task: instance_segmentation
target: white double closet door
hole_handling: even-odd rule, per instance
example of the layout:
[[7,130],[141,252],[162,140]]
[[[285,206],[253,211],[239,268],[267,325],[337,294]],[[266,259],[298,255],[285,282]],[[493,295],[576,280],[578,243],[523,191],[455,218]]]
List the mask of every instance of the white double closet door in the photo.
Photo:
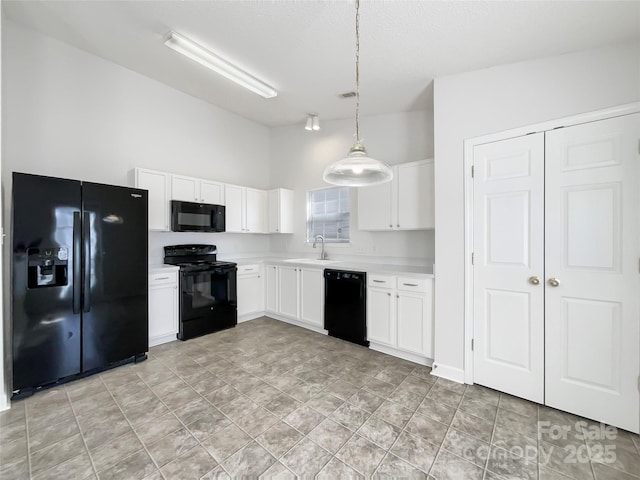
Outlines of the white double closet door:
[[476,146],[474,150],[473,276],[474,382],[530,400],[635,432],[640,431],[640,404],[638,379],[640,368],[640,114],[633,114]]

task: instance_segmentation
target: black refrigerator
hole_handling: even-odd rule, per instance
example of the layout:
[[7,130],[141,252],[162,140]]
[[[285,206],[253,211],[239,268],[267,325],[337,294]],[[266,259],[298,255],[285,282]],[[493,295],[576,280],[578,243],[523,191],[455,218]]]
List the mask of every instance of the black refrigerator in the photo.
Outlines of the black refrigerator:
[[100,371],[124,363],[145,359],[148,348],[148,192],[144,190],[18,173],[13,173],[12,246],[12,318],[13,396],[19,398],[42,388]]

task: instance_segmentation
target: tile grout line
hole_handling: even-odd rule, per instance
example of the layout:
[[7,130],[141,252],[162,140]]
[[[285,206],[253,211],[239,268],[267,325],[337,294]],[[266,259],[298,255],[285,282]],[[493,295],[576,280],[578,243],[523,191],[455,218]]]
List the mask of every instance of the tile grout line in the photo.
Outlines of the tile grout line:
[[[78,417],[75,410],[74,406],[68,391],[65,386],[64,388],[65,392],[67,396],[78,430],[86,451],[88,457],[94,473],[95,477],[98,478],[98,472],[93,459],[90,452],[89,448],[81,428]],[[100,379],[103,384],[104,386],[104,382]]]
[[[167,409],[176,419],[182,426],[194,439],[198,444],[187,451],[189,451],[198,446],[204,449],[211,458],[216,462],[216,466],[206,472],[203,476],[210,472],[218,466],[219,466],[227,473],[223,466],[222,467],[222,462],[218,462],[209,452],[202,444],[202,442],[192,434],[188,427],[174,412],[165,402],[165,401],[156,394],[155,393],[150,385],[136,373],[138,377],[153,394]],[[158,469],[159,472],[162,478],[166,479],[164,474],[153,457],[148,450],[144,442],[138,437],[138,438],[141,443]],[[187,383],[183,377],[172,369],[158,358],[158,362],[159,361],[181,380],[193,389],[191,384]],[[208,403],[218,410],[222,415],[233,423],[233,421],[228,417],[220,410],[212,404],[202,395],[194,389],[198,395],[202,398]],[[176,432],[175,431],[167,434],[159,439],[154,443],[158,442],[172,434]],[[178,459],[180,455],[166,463],[163,467],[169,464]],[[206,440],[215,434],[213,434],[203,439]],[[134,434],[135,432],[137,437],[137,433],[134,428]],[[123,413],[126,419],[126,414]],[[244,445],[242,448],[247,445]]]
[[[399,439],[406,430],[407,426],[416,414],[420,406],[437,381],[432,383],[429,389],[425,394],[423,398],[420,403],[411,416],[400,430],[398,435],[387,450],[384,456],[376,467],[372,475],[372,476],[376,474],[385,458],[389,455],[397,456],[391,452],[392,448],[395,446]],[[395,387],[383,402],[377,408],[374,413],[377,412],[383,403],[388,400],[394,403],[393,400],[389,400],[389,397],[395,393],[399,387],[402,382],[395,386]],[[408,460],[401,459],[418,470],[423,471],[418,466],[411,464]],[[404,408],[404,405],[397,403]],[[407,431],[407,434],[411,435],[411,433]],[[426,476],[430,472],[425,472]],[[411,374],[410,372],[405,379]],[[436,457],[434,455],[434,463]],[[391,425],[398,426],[393,424]],[[432,468],[430,467],[429,471]],[[387,422],[390,423],[392,422]],[[401,457],[396,457],[399,458]]]
[[[120,404],[116,399],[113,393],[107,384],[101,376],[101,379],[107,391],[111,397],[121,413],[129,425],[132,431],[153,463],[162,478],[166,479],[156,461],[151,454],[147,448],[145,444],[140,438],[135,428],[125,413]],[[114,465],[133,456],[137,451],[137,450],[118,460]],[[137,377],[149,388],[145,381],[135,372],[134,372]],[[119,438],[127,433],[123,433],[123,434],[114,438]]]
[[[431,474],[436,464],[442,450],[443,450],[443,446],[445,439],[452,427],[455,416],[459,410],[461,405],[464,394],[463,393],[456,407],[452,420],[448,426],[442,441],[439,446],[431,466],[426,474],[435,478],[435,476]],[[436,386],[438,380],[431,386]],[[465,393],[466,391],[466,384],[465,386]],[[445,448],[444,450],[448,452]],[[454,455],[456,454],[451,453]],[[463,457],[458,457],[461,458]],[[484,471],[483,474],[484,476]]]
[[[416,409],[409,418],[403,427],[402,427],[400,432],[397,437],[389,448],[386,454],[390,454],[396,456],[393,452],[390,452],[397,443],[402,435],[405,431],[408,435],[414,435],[406,429],[409,424],[414,417],[417,413],[417,411],[427,397],[433,386],[437,383],[437,379],[435,383],[434,381]],[[397,457],[399,458],[420,471],[424,472],[428,476],[437,458],[442,443],[438,447],[434,456],[434,459],[431,466],[429,467],[429,471],[425,472],[421,468],[407,460]],[[397,389],[400,385],[399,383],[389,395],[385,401],[388,400],[389,396],[393,394]],[[429,443],[435,446],[436,445],[426,439],[425,440]],[[447,427],[447,432],[445,432],[445,438],[448,431],[450,426]],[[380,466],[380,463],[374,472],[378,470]],[[404,405],[397,404],[405,408]],[[405,379],[410,375],[409,373]],[[375,411],[377,412],[380,407]],[[390,400],[394,403],[397,403]],[[443,440],[444,443],[444,437]],[[454,415],[455,417],[455,412]],[[453,422],[453,417],[452,420]]]
[[28,406],[27,399],[25,399],[24,407],[25,421],[25,437],[27,453],[28,471],[28,475],[31,480],[33,478],[32,473],[32,466],[31,451],[29,429],[29,423]]
[[[487,458],[485,461],[485,466],[483,474],[483,478],[487,477],[487,472],[495,473],[489,470],[489,461],[491,454],[494,439],[497,426],[498,417],[503,394],[499,392],[498,401],[496,408],[496,414],[493,423],[492,432],[489,441],[489,448]],[[538,470],[538,468],[535,469]]]
[[[219,407],[210,402],[207,398],[196,391],[200,396],[214,408],[217,410],[237,428],[239,429],[249,436],[251,439],[250,441],[243,445],[234,452],[227,456],[220,462],[218,462],[214,457],[214,460],[226,473],[230,475],[230,473],[226,470],[222,464],[223,462],[227,460],[252,442],[255,442],[263,448],[264,448],[250,433],[245,430],[240,426],[230,417],[225,414],[220,408],[232,402],[234,400],[230,400]],[[190,387],[193,388],[193,386],[187,380],[174,370],[169,367],[168,366],[173,373]],[[240,393],[241,396],[248,398],[253,402],[253,399],[252,399],[243,393],[238,390],[232,385],[228,383],[223,379],[221,379],[224,383]],[[209,455],[211,455],[206,448],[202,445],[202,441],[201,441],[194,437],[194,438],[198,443],[201,447],[205,449]],[[264,382],[271,386],[275,388],[281,392],[290,396],[288,393],[281,390],[276,386],[268,383],[269,382]],[[296,442],[296,444],[284,454],[280,457],[281,459],[285,455],[302,441],[302,438],[300,441]],[[251,374],[252,373],[245,370],[237,364],[232,361],[229,361],[232,363],[243,370],[255,377],[255,375]],[[181,424],[188,430],[188,426],[183,423],[180,419],[176,417]],[[277,458],[269,452],[268,452],[274,459],[275,457],[276,462],[281,463],[279,459],[280,458]],[[173,413],[173,411],[165,404],[163,400],[158,397],[161,402]],[[212,374],[219,378],[215,373],[210,371],[207,367],[203,367]],[[213,436],[215,433],[211,435],[202,440],[205,441]],[[282,419],[278,417],[278,421],[282,421],[286,424],[283,419]],[[160,359],[158,360],[166,366],[166,364]],[[202,366],[200,363],[192,359],[190,360],[192,360]],[[303,440],[307,436],[303,434]],[[290,470],[287,466],[283,464],[288,470]],[[265,408],[255,402],[260,407]],[[295,429],[296,431],[300,431],[290,426],[289,424],[290,427]],[[240,418],[240,419],[244,418],[245,415]],[[291,370],[287,370],[285,373],[290,371]],[[223,386],[222,386],[218,388],[223,388]],[[266,408],[264,409],[268,411]],[[294,398],[295,400],[295,397],[291,397]],[[276,416],[277,418],[277,415],[273,415]]]

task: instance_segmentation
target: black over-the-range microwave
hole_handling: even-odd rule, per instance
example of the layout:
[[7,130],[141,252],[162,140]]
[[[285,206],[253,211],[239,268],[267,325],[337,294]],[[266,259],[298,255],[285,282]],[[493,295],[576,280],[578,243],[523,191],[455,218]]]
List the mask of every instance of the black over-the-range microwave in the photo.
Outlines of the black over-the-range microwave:
[[171,223],[171,229],[175,232],[225,232],[225,206],[212,204],[205,204],[172,200],[171,205],[172,218]]

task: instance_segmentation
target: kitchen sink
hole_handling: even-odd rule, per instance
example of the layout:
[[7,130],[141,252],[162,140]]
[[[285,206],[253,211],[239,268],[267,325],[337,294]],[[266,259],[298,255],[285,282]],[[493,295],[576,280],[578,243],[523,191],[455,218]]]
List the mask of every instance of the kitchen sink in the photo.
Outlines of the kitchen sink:
[[327,260],[315,259],[303,258],[300,258],[296,259],[290,259],[284,260],[285,262],[298,263],[316,265],[327,265],[335,263],[339,263],[341,261],[335,260]]

